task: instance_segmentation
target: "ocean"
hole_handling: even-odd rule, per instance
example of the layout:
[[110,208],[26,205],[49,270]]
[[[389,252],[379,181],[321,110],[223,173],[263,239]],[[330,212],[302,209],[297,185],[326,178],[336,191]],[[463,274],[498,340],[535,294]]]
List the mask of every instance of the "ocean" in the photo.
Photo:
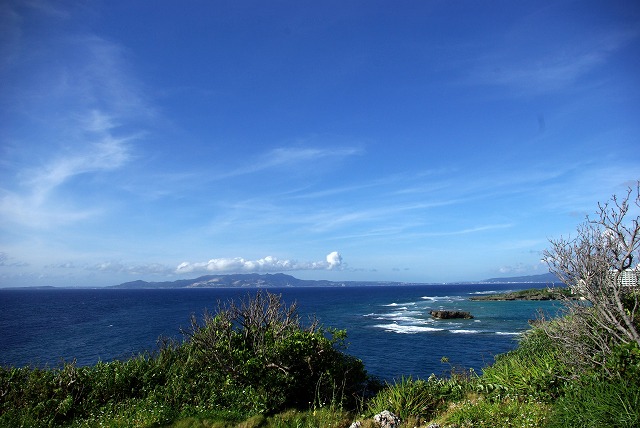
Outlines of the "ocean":
[[[526,331],[540,309],[553,315],[558,307],[557,302],[503,301],[470,301],[472,295],[547,286],[528,284],[466,284],[338,287],[304,287],[266,288],[270,293],[280,294],[287,304],[297,302],[299,314],[305,319],[315,314],[323,326],[347,330],[349,346],[346,352],[361,359],[370,374],[389,381],[405,376],[426,378],[432,374],[444,375],[453,367],[478,370],[494,361],[494,356],[515,348],[522,332]],[[78,365],[90,365],[103,361],[128,358],[141,352],[155,350],[158,337],[169,336],[182,340],[181,328],[188,328],[191,314],[200,315],[206,310],[215,311],[218,301],[245,298],[256,293],[256,288],[162,289],[127,290],[123,289],[79,289],[0,289],[0,365],[52,367],[75,360]],[[428,312],[435,309],[469,311],[475,318],[468,320],[434,320]],[[443,364],[442,357],[449,361]]]

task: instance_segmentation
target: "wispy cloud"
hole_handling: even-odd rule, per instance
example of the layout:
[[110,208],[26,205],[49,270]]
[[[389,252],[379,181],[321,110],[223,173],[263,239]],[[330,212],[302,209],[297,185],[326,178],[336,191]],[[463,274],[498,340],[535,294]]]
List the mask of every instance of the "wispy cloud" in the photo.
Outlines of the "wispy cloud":
[[413,240],[425,238],[460,236],[469,235],[500,230],[503,229],[508,229],[514,227],[514,225],[510,223],[505,223],[503,224],[491,224],[471,227],[462,229],[434,231],[407,231],[399,235],[398,239],[407,240]]
[[133,138],[132,136],[125,138],[115,138],[111,136],[105,136],[100,141],[88,144],[87,148],[80,148],[78,152],[71,153],[66,156],[61,156],[53,160],[39,169],[30,171],[26,186],[32,190],[32,196],[37,203],[43,202],[54,189],[78,175],[113,170],[119,168],[128,162],[131,158],[130,149],[127,143]]
[[[129,164],[133,157],[133,143],[143,135],[138,124],[140,119],[154,114],[154,110],[144,99],[142,87],[129,70],[125,52],[119,45],[94,35],[52,31],[51,37],[35,42],[21,26],[20,13],[26,13],[24,8],[13,8],[12,13],[17,16],[11,23],[14,32],[26,35],[21,37],[22,49],[11,57],[11,61],[3,71],[4,87],[9,88],[2,103],[7,106],[13,104],[16,108],[3,107],[23,125],[19,128],[14,127],[13,140],[4,142],[13,148],[13,156],[5,156],[4,164],[12,174],[5,173],[0,189],[0,219],[6,223],[34,227],[48,227],[81,221],[102,212],[104,207],[89,205],[83,192],[66,192],[65,197],[59,197],[61,191],[77,182],[79,178],[116,171]],[[65,20],[71,12],[44,1],[30,1],[25,7],[54,20]],[[90,180],[83,180],[86,188]],[[96,193],[102,189],[92,189]]]
[[323,232],[335,229],[373,223],[377,224],[384,223],[388,224],[398,222],[407,223],[407,215],[412,214],[419,215],[430,209],[452,205],[460,202],[456,200],[441,200],[443,201],[408,203],[389,203],[382,206],[367,204],[356,207],[335,208],[307,216],[304,220],[309,226],[313,230],[317,232]]
[[503,229],[514,227],[509,223],[505,224],[496,224],[479,226],[458,230],[433,233],[429,234],[432,236],[441,236],[464,235],[494,230]]
[[6,253],[4,252],[0,252],[0,267],[24,267],[29,266],[29,264],[25,262],[20,261],[16,261]]
[[269,170],[288,168],[303,168],[313,165],[318,168],[318,162],[335,162],[348,157],[359,154],[363,151],[356,147],[278,147],[259,155],[245,165],[215,175],[214,179],[223,179],[256,173]]
[[354,155],[361,152],[358,148],[335,148],[330,147],[324,148],[294,148],[280,147],[272,150],[265,154],[262,160],[256,165],[268,168],[279,167],[283,165],[296,164],[296,163],[314,161],[325,159],[338,159]]
[[[581,78],[606,62],[611,56],[638,36],[638,31],[633,30],[625,31],[616,30],[606,34],[596,34],[591,38],[586,38],[571,45],[561,45],[555,46],[550,51],[540,52],[532,52],[529,46],[525,43],[516,47],[511,46],[503,52],[497,50],[480,58],[479,62],[470,68],[469,83],[478,84],[503,86],[516,90],[516,94],[542,93],[564,89],[573,85]],[[513,54],[516,49],[522,50],[522,54]]]
[[53,18],[61,18],[66,19],[70,17],[71,15],[69,11],[57,6],[56,4],[50,1],[44,0],[29,0],[24,2],[25,5],[29,7]]
[[101,210],[96,207],[73,206],[76,204],[67,202],[63,204],[55,199],[56,191],[76,177],[83,175],[111,171],[122,167],[131,160],[130,143],[136,136],[114,137],[110,131],[106,117],[95,111],[90,114],[83,134],[86,140],[83,144],[58,154],[43,165],[29,168],[20,172],[23,179],[15,190],[3,189],[0,199],[0,215],[7,221],[34,227],[43,227],[76,222],[94,215]]

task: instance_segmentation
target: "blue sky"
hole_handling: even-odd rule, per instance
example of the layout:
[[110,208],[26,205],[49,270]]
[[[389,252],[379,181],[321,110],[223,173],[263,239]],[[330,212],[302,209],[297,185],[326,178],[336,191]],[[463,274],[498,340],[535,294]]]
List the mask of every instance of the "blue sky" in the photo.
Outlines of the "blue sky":
[[602,202],[640,179],[640,3],[633,1],[254,1],[78,1],[8,0],[0,8],[0,286],[101,286],[139,279],[158,281],[234,272],[283,272],[310,279],[446,282],[545,273],[547,267],[539,262],[549,239],[568,235]]

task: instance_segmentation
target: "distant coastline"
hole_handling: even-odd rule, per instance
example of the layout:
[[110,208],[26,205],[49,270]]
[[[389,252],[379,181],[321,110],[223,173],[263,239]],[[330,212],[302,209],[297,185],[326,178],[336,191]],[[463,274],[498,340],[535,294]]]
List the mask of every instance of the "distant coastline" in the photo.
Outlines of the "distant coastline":
[[475,301],[512,301],[517,300],[540,301],[552,300],[573,299],[570,289],[566,287],[552,287],[554,288],[530,289],[483,295],[470,297],[470,300]]

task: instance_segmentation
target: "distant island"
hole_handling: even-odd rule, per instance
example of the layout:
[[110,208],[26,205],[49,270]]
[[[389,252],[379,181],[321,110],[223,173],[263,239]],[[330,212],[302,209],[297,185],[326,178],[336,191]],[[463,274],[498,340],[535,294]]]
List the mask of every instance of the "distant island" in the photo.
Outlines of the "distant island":
[[[363,286],[367,285],[386,286],[418,285],[418,283],[383,281],[340,281],[318,280],[303,280],[283,273],[265,274],[249,273],[251,274],[232,274],[210,275],[201,276],[193,279],[184,279],[172,281],[150,282],[140,280],[128,282],[107,287],[122,289],[165,289],[188,288],[247,287],[326,287]],[[494,278],[475,282],[478,283],[532,283],[559,284],[558,278],[551,274],[530,276],[503,278]]]
[[112,286],[108,288],[133,289],[152,289],[197,288],[236,287],[308,287],[312,286],[317,287],[330,287],[376,285],[386,286],[393,285],[405,285],[408,283],[396,282],[347,281],[311,280],[305,280],[296,278],[290,275],[280,273],[272,274],[260,274],[252,273],[250,274],[239,274],[207,275],[192,279],[186,279],[173,281],[155,282],[150,282],[139,280]]

